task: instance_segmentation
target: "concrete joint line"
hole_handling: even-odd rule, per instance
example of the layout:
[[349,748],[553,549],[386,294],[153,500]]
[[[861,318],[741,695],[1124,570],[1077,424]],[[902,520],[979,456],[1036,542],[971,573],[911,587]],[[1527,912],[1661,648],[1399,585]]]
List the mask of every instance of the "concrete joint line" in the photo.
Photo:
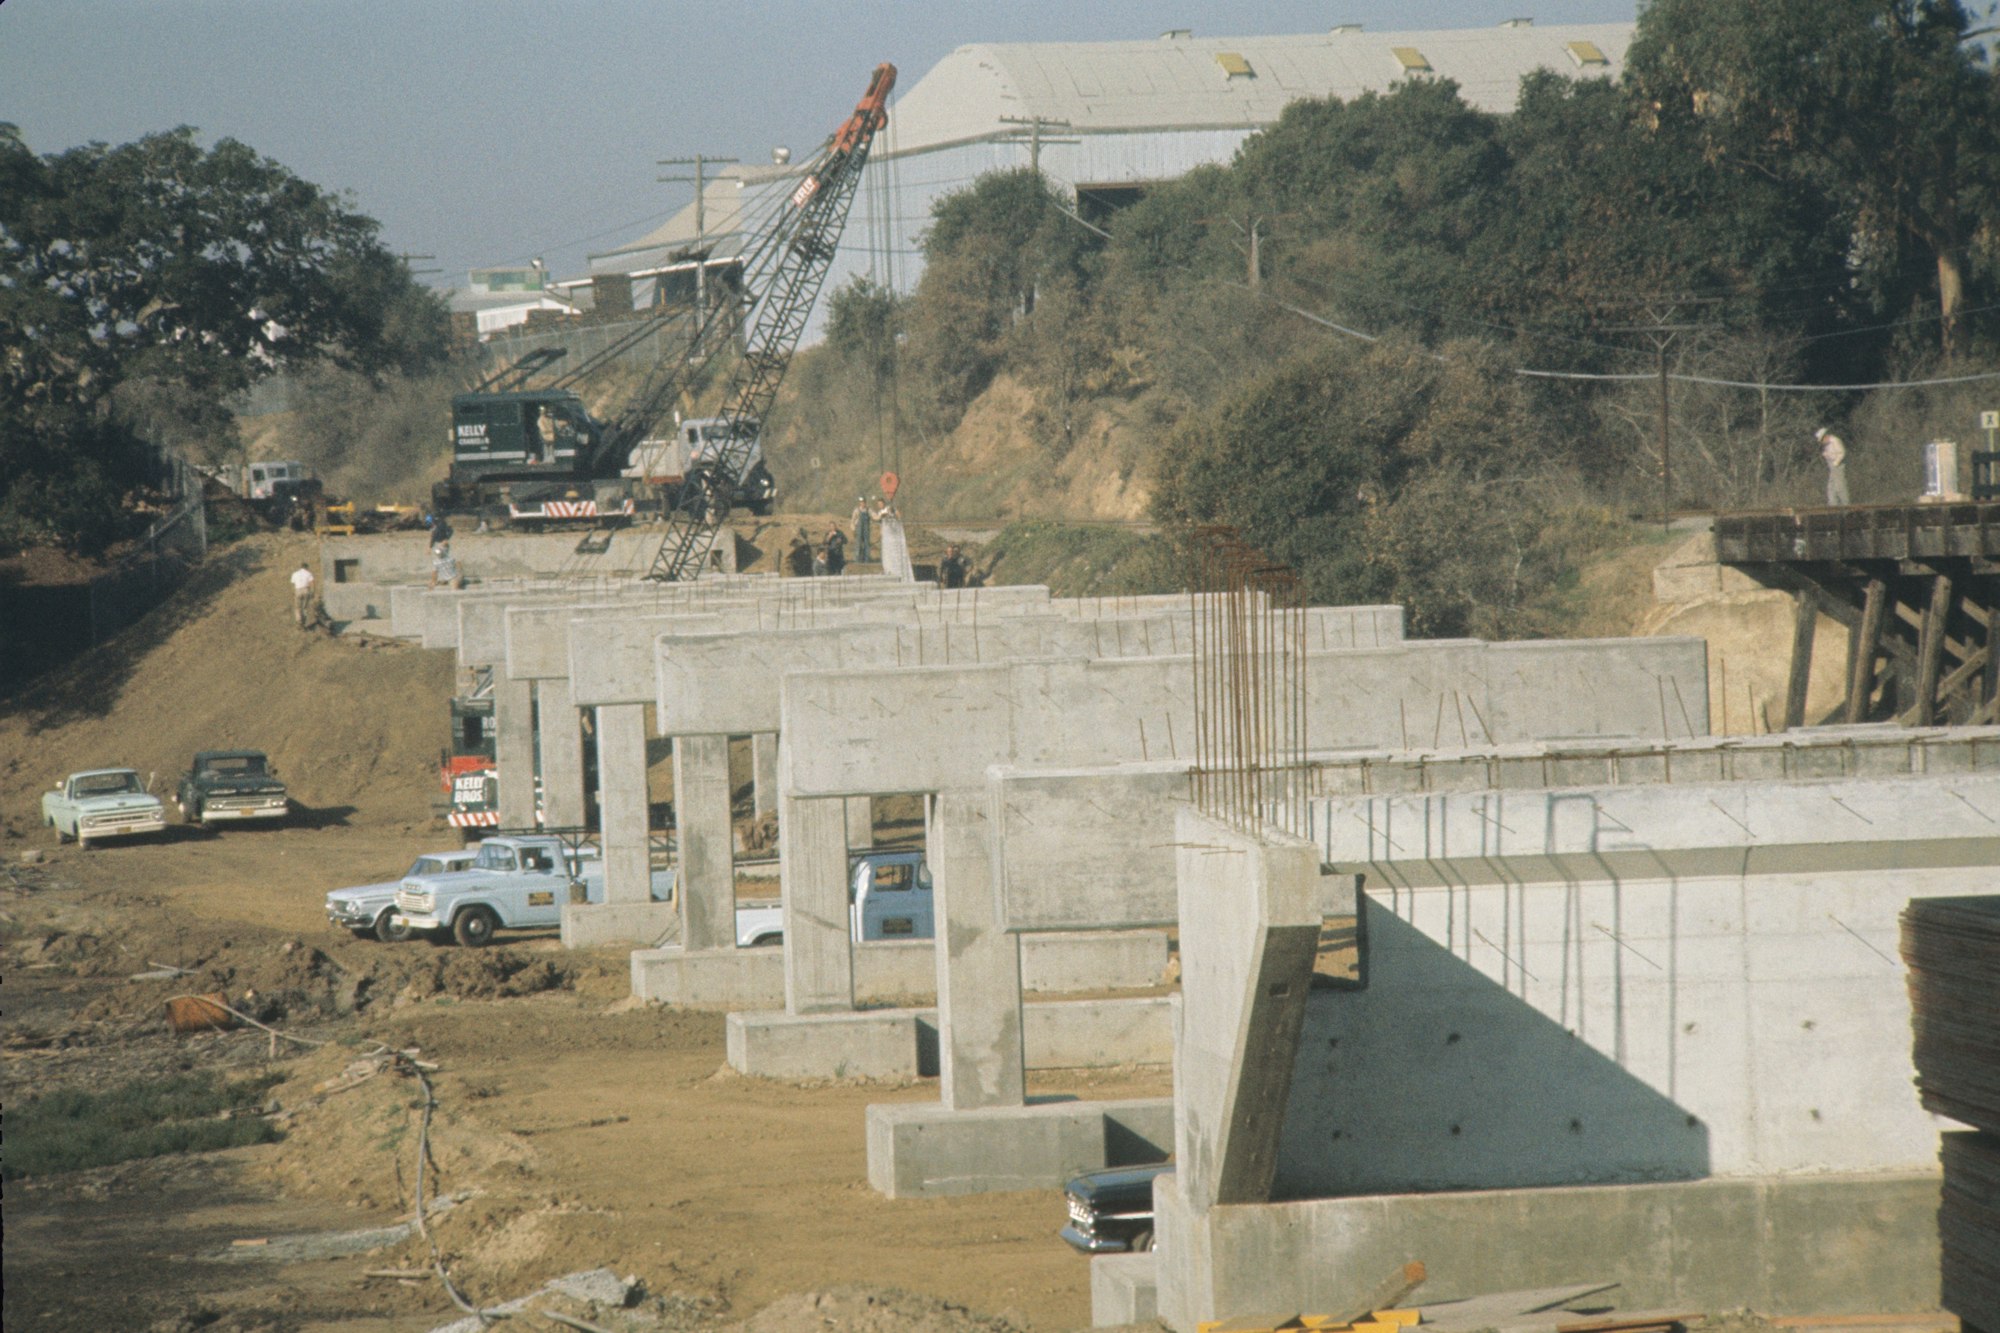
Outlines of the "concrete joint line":
[[1996,823],[1995,818],[1987,813],[1960,792],[1947,788],[1948,793],[1972,810],[1984,820],[1989,823]]
[[1592,928],[1597,930],[1604,934],[1620,946],[1646,962],[1656,970],[1665,970],[1662,966],[1632,945],[1615,932],[1597,922],[1591,922]]
[[1593,800],[1593,813],[1596,818],[1603,821],[1608,821],[1614,828],[1630,833],[1634,831],[1604,809],[1600,804]]
[[1349,816],[1359,822],[1363,822],[1372,837],[1379,836],[1394,851],[1400,852],[1404,849],[1401,844],[1397,842],[1383,829],[1378,830],[1371,815],[1365,818],[1359,813],[1350,811]]
[[1839,797],[1829,794],[1829,799],[1853,816],[1866,824],[1873,825],[1873,821],[1855,810]]
[[1476,927],[1473,932],[1475,937],[1489,946],[1507,963],[1529,979],[1539,983],[1539,978],[1525,967],[1524,963],[1516,959]]
[[1827,919],[1855,938],[1867,948],[1893,967],[1901,967],[1897,959],[1886,953],[1829,911]]
[[1738,819],[1711,797],[1708,803],[1726,818],[1744,830],[1745,835],[1754,841],[1756,836],[1751,828],[1743,820]]

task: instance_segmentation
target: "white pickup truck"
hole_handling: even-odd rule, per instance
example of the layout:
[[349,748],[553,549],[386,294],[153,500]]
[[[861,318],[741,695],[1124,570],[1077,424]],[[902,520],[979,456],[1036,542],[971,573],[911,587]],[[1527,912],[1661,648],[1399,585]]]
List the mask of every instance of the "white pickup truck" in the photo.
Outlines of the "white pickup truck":
[[[394,926],[413,933],[423,932],[471,947],[486,945],[498,929],[548,928],[560,925],[562,904],[573,901],[597,903],[604,901],[604,871],[595,848],[572,848],[556,837],[536,835],[486,839],[469,866],[458,870],[407,876],[396,890]],[[671,898],[675,872],[664,869],[652,871],[652,896],[656,901]]]
[[[867,852],[851,858],[849,885],[851,939],[855,942],[933,938],[935,931],[933,883],[921,850]],[[739,947],[754,947],[781,943],[783,931],[782,906],[772,904],[738,907],[736,918]]]

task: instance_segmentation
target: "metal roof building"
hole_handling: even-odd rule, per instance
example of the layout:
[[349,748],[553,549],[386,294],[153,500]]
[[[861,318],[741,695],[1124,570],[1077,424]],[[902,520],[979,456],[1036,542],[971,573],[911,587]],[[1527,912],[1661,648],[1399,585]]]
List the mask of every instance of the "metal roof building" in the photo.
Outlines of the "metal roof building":
[[[874,150],[829,283],[829,290],[860,272],[907,292],[921,270],[920,240],[935,200],[989,172],[1036,164],[1057,184],[1104,199],[1178,176],[1199,165],[1228,162],[1247,136],[1276,121],[1286,104],[1302,98],[1353,98],[1413,79],[1451,79],[1469,105],[1495,113],[1512,110],[1522,77],[1539,69],[1579,78],[1619,76],[1634,30],[1633,24],[1537,25],[1520,19],[1492,28],[1369,32],[1352,25],[1304,35],[1203,38],[1178,29],[1148,41],[980,44],[958,47],[891,103],[889,125]],[[727,168],[707,185],[699,237],[692,204],[648,236],[593,260],[593,269],[644,273],[706,251],[714,263],[735,253],[744,230],[781,203],[795,177],[789,165]]]

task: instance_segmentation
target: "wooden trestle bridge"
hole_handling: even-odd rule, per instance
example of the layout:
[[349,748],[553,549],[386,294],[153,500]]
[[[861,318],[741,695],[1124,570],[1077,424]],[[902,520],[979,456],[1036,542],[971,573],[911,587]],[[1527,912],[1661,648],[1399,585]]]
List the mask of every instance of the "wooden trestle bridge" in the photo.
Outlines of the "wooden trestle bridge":
[[1721,513],[1713,521],[1718,561],[1795,598],[1796,611],[1785,719],[1787,729],[1807,724],[1806,695],[1818,616],[1823,613],[1848,628],[1846,691],[1841,706],[1811,723],[1890,721],[1904,725],[2000,723],[2000,500]]

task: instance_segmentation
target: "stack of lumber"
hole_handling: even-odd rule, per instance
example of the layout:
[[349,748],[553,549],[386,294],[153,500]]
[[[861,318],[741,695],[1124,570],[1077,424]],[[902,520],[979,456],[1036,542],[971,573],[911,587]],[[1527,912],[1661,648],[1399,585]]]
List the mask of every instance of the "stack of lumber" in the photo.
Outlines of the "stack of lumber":
[[1979,1131],[1944,1134],[1942,1156],[1944,1182],[1939,1213],[1941,1264],[1941,1303],[1969,1328],[1988,1330],[2000,1328],[2000,1136]]
[[1912,900],[1902,915],[1901,951],[1908,968],[1914,1039],[1913,1056],[1924,1107],[1992,1134],[2000,1134],[2000,896]]
[[1913,1054],[1922,1102],[1929,1110],[1976,1127],[1974,1131],[1943,1135],[1941,1157],[1943,1184],[1940,1207],[1941,1303],[1968,1327],[2000,1330],[2000,897],[1913,900],[1902,915],[1901,951],[1908,967],[1914,1039]]

